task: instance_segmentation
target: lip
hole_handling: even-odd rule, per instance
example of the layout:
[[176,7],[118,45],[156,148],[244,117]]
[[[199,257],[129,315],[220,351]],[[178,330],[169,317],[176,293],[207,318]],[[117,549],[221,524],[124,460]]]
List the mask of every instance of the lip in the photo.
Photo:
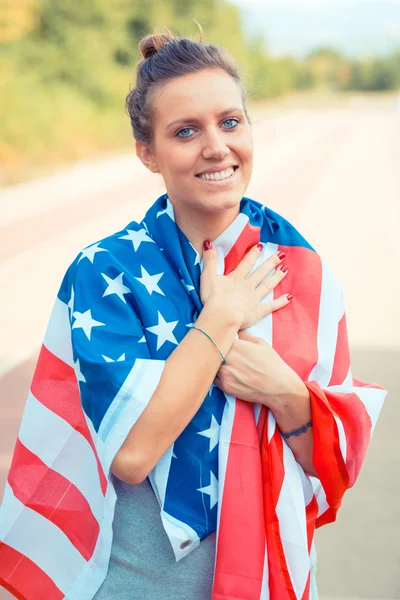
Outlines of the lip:
[[227,164],[229,165],[218,167],[216,167],[210,168],[196,174],[196,176],[204,174],[210,174],[224,171],[229,168],[238,168],[238,165],[234,164]]
[[232,184],[236,179],[236,173],[238,172],[239,168],[240,167],[238,167],[234,169],[234,173],[230,176],[224,179],[220,180],[218,180],[204,179],[197,176],[196,177],[197,180],[202,183],[207,184],[214,186],[228,186]]

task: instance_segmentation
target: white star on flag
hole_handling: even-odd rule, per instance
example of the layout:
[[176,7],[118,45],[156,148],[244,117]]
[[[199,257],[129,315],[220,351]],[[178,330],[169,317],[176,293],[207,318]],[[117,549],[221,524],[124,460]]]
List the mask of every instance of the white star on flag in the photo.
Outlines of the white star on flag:
[[213,450],[218,443],[219,439],[219,434],[220,426],[214,416],[212,415],[210,428],[206,430],[197,433],[201,435],[210,439],[210,444],[209,453]]
[[108,252],[108,250],[99,247],[100,242],[99,242],[88,247],[83,250],[80,257],[78,261],[78,264],[82,259],[87,258],[93,265],[94,258],[97,252]]
[[145,286],[147,290],[150,295],[155,291],[162,295],[165,295],[158,285],[159,281],[164,274],[165,273],[154,274],[156,275],[150,275],[142,265],[141,267],[142,277],[135,277],[135,279]]
[[103,273],[100,273],[108,284],[107,289],[103,292],[103,297],[113,294],[116,294],[126,305],[126,301],[124,297],[124,294],[132,293],[128,287],[123,284],[123,278],[124,272],[122,272],[114,279],[112,279]]
[[91,311],[90,309],[83,313],[76,311],[73,313],[73,317],[76,319],[72,325],[72,329],[78,328],[82,328],[86,335],[89,340],[90,340],[92,328],[98,326],[104,326],[105,324],[100,322],[93,319],[91,315]]
[[143,337],[137,342],[140,343],[146,343],[147,341],[145,335],[141,336]]
[[183,280],[185,279],[182,279],[180,280],[189,293],[191,293],[189,292],[195,289],[194,285],[188,284]]
[[86,380],[81,371],[80,366],[80,362],[78,358],[76,362],[74,362],[74,367],[76,375],[78,382],[81,381],[86,383]]
[[214,507],[218,500],[218,481],[213,472],[211,471],[210,470],[210,475],[211,479],[210,484],[211,485],[200,488],[197,489],[197,491],[205,493],[209,495],[210,497],[210,510]]
[[212,383],[208,393],[211,396],[212,395],[214,387],[216,387],[214,383]]
[[150,237],[150,233],[146,222],[145,221],[141,222],[143,223],[143,227],[147,230],[146,231]]
[[126,360],[125,353],[124,353],[115,361],[115,360],[104,355],[102,355],[103,359],[107,362],[116,362],[124,361]]
[[140,246],[141,242],[148,242],[155,243],[147,234],[146,229],[142,228],[137,231],[128,229],[127,228],[128,234],[119,238],[120,239],[125,239],[131,241],[133,245],[135,251],[137,251]]
[[71,310],[71,314],[73,313],[74,297],[74,290],[72,285],[71,288],[71,294],[70,299],[67,305],[70,309]]
[[156,215],[157,220],[161,215],[167,214],[171,219],[171,220],[175,221],[174,215],[174,211],[173,206],[169,198],[167,196],[167,208],[164,210],[159,211]]
[[157,352],[167,340],[177,345],[178,342],[173,334],[174,329],[178,323],[178,321],[166,322],[163,317],[158,310],[158,324],[154,326],[148,327],[146,329],[157,336]]
[[197,266],[195,265],[200,264],[200,255],[197,251],[195,247],[189,242],[195,253],[195,259],[194,266]]

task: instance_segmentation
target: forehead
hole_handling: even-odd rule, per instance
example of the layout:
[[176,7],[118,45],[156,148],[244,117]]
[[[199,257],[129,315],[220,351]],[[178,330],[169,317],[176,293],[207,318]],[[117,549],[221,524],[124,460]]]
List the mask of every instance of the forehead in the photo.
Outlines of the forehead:
[[240,88],[232,77],[221,69],[205,69],[196,73],[192,73],[169,80],[162,85],[153,98],[153,109],[156,120],[166,124],[175,119],[216,114],[232,106],[242,107],[242,101]]

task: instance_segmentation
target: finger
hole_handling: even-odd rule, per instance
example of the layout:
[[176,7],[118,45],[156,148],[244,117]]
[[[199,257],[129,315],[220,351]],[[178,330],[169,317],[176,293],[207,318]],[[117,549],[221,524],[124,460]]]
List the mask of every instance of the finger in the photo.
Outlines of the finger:
[[281,309],[290,304],[292,296],[289,294],[285,294],[271,301],[264,304],[260,304],[261,312],[262,316],[261,318],[276,311]]
[[237,267],[232,271],[231,276],[240,279],[244,279],[250,273],[256,262],[259,258],[264,245],[260,243],[253,246],[245,255],[239,263]]
[[272,273],[277,267],[281,265],[283,260],[286,256],[285,252],[278,251],[272,255],[254,270],[248,278],[249,281],[256,287]]
[[217,271],[217,252],[214,243],[210,240],[205,240],[203,243],[203,273],[209,274],[208,272],[215,274]]
[[270,294],[277,286],[288,274],[288,270],[287,265],[282,264],[276,269],[274,273],[266,278],[258,285],[256,289],[259,293],[259,297],[260,299],[264,298]]
[[240,339],[254,343],[259,343],[263,341],[258,337],[254,336],[245,330],[243,329],[238,331],[238,335]]

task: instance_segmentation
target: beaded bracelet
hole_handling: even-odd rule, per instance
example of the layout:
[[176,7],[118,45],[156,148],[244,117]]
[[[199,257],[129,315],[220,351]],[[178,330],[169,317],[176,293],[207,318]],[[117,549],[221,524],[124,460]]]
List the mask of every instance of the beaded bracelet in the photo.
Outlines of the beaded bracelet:
[[312,421],[309,421],[309,422],[305,424],[299,428],[290,432],[285,433],[281,431],[281,435],[286,439],[290,438],[292,436],[298,436],[304,433],[308,430],[308,428],[312,426]]
[[210,339],[217,349],[220,355],[223,360],[223,364],[227,363],[226,362],[226,360],[220,351],[218,347],[212,339],[206,332],[199,328],[193,325],[191,325],[188,327],[196,329],[202,332],[203,333]]

